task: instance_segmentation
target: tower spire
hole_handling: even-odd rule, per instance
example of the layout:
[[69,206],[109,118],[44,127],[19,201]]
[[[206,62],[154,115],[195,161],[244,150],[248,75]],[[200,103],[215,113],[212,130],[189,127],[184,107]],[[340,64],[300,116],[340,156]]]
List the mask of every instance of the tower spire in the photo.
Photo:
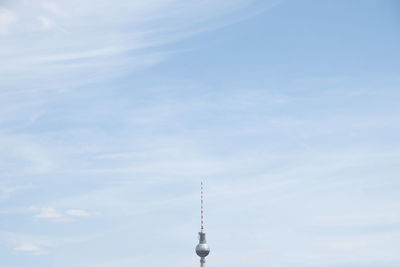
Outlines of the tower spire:
[[204,213],[203,198],[203,190],[204,190],[203,186],[203,182],[201,182],[201,231],[203,234],[204,230]]

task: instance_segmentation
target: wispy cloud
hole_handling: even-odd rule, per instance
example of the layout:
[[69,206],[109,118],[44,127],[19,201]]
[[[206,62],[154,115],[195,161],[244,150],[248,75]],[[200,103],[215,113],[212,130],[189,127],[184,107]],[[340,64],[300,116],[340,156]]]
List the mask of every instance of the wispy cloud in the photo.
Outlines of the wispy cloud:
[[28,252],[37,255],[41,255],[46,254],[45,250],[35,245],[31,244],[23,244],[14,248],[15,251]]
[[18,252],[29,253],[36,255],[43,255],[48,253],[48,250],[56,245],[54,239],[47,237],[32,235],[23,234],[11,232],[0,232],[0,239],[9,246],[12,246],[14,251]]
[[89,213],[87,211],[79,209],[69,209],[71,210],[67,210],[66,213],[67,215],[75,217],[85,217],[89,216]]
[[50,253],[54,249],[59,246],[83,244],[88,241],[96,237],[92,235],[91,236],[87,235],[71,236],[54,236],[35,234],[30,234],[4,231],[0,231],[0,242],[8,247],[17,253],[26,253],[36,255],[45,255]]
[[42,208],[40,212],[36,216],[35,214],[35,218],[38,218],[51,219],[55,221],[64,221],[65,216],[61,213],[57,212],[55,209],[51,208]]
[[[8,64],[0,63],[0,70],[3,74],[0,82],[8,87],[14,87],[16,82],[31,85],[36,83],[42,88],[57,87],[61,84],[66,83],[62,88],[69,88],[82,84],[101,80],[155,64],[167,56],[169,52],[165,50],[154,51],[148,51],[144,49],[153,48],[182,39],[203,28],[207,28],[210,21],[220,20],[224,16],[236,11],[250,3],[242,0],[232,1],[189,1],[185,2],[173,0],[165,1],[156,0],[144,1],[120,1],[116,4],[105,1],[53,1],[43,0],[35,3],[24,1],[15,1],[6,8],[1,9],[0,33],[8,33],[0,46],[1,50],[0,54]],[[29,47],[22,44],[26,42],[30,43]],[[73,76],[74,84],[69,80]],[[11,32],[11,24],[15,24]],[[17,21],[17,17],[22,18]]]
[[[90,215],[87,211],[80,209],[69,209],[65,211],[59,211],[53,208],[41,208],[39,213],[34,216],[34,218],[39,219],[46,219],[55,222],[70,222],[79,217],[87,217]],[[33,209],[35,208],[30,208]]]

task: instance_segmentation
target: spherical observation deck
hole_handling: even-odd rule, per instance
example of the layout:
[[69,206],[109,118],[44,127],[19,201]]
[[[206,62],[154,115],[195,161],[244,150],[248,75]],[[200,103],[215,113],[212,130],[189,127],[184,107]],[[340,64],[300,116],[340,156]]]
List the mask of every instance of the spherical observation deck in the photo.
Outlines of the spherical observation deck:
[[198,244],[196,247],[196,254],[200,257],[205,257],[209,254],[210,250],[208,244],[204,243],[202,244]]
[[196,254],[202,258],[206,257],[209,254],[210,250],[210,249],[206,241],[206,234],[203,232],[199,232],[199,243],[196,247]]

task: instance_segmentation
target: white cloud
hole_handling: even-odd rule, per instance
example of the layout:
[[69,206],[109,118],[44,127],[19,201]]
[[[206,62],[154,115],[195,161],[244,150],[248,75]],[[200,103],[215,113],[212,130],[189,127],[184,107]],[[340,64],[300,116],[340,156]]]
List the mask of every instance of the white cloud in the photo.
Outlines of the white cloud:
[[35,245],[31,244],[23,244],[19,246],[14,248],[15,251],[28,252],[32,253],[36,255],[40,255],[45,254],[47,253],[41,248]]
[[85,217],[89,216],[89,213],[84,210],[78,209],[71,209],[66,211],[66,214],[70,216],[81,217]]
[[51,238],[43,236],[29,235],[11,232],[0,232],[0,241],[5,244],[11,247],[14,251],[34,254],[35,255],[40,255],[47,254],[49,248],[55,247],[55,240]]
[[15,13],[8,9],[0,7],[0,35],[4,35],[8,33],[12,24],[16,23],[18,21],[18,17]]
[[16,252],[29,253],[35,255],[44,255],[49,253],[53,250],[58,247],[72,244],[74,246],[81,243],[86,243],[87,241],[97,237],[92,235],[85,235],[73,236],[69,235],[65,236],[61,235],[57,236],[39,235],[30,234],[13,232],[0,231],[0,244],[5,245]]
[[54,219],[58,219],[64,217],[64,215],[56,211],[55,209],[51,208],[42,208],[40,213],[35,216],[37,218]]
[[80,209],[70,209],[65,211],[65,212],[55,210],[57,209],[47,207],[48,208],[41,208],[39,213],[34,216],[34,218],[41,219],[47,219],[54,222],[69,222],[73,221],[73,218],[82,217],[87,217],[90,215],[87,211]]

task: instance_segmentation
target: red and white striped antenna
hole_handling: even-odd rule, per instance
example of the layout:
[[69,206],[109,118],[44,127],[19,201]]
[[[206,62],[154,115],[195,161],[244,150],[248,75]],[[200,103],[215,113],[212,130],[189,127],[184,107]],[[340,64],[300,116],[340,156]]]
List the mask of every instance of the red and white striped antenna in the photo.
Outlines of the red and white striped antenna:
[[201,182],[201,231],[203,234],[204,230],[204,214],[203,199],[203,182]]

